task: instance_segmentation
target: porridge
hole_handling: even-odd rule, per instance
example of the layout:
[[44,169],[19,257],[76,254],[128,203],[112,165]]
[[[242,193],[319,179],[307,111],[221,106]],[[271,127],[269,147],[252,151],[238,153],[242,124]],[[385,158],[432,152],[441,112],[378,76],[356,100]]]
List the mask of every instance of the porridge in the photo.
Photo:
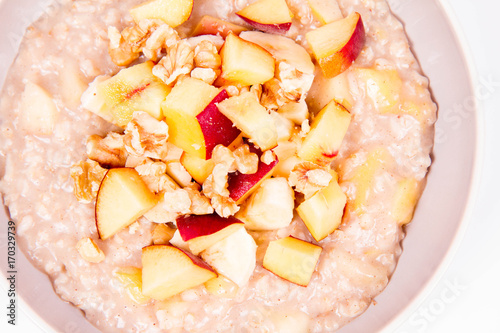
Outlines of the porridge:
[[5,205],[17,226],[18,244],[35,265],[49,276],[58,295],[82,310],[89,321],[104,332],[332,332],[362,314],[387,284],[400,256],[405,224],[409,223],[425,183],[433,141],[436,108],[428,89],[428,83],[411,52],[401,23],[392,15],[385,0],[194,0],[155,0],[145,3],[138,0],[59,0],[51,11],[28,28],[17,58],[10,71],[1,96],[1,189]]

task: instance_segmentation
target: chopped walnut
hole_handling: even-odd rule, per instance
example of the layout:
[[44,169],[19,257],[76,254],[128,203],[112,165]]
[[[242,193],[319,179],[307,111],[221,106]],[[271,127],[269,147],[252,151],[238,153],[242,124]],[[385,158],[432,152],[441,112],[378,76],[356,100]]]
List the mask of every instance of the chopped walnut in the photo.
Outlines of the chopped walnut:
[[101,166],[111,168],[122,167],[125,165],[127,157],[127,152],[125,148],[122,135],[115,132],[111,132],[104,138],[98,135],[92,135],[87,138],[87,154],[90,159],[98,162]]
[[240,207],[234,202],[234,200],[228,197],[217,195],[216,195],[211,198],[211,204],[217,214],[222,217],[228,217],[235,214],[239,211]]
[[149,159],[145,159],[142,163],[138,164],[135,168],[141,177],[141,178],[152,192],[159,193],[177,190],[178,186],[175,181],[170,178],[166,173],[166,164],[162,162],[155,162]]
[[194,49],[194,57],[195,67],[208,68],[215,70],[218,70],[221,66],[221,58],[218,52],[216,45],[210,41],[206,40],[202,40]]
[[201,80],[208,84],[212,85],[215,81],[219,75],[218,72],[217,72],[210,68],[206,68],[196,67],[198,68],[194,68],[191,72],[191,77],[194,78]]
[[280,82],[280,86],[282,90],[283,97],[291,101],[297,102],[304,98],[310,89],[312,85],[314,78],[314,74],[307,74],[303,73],[283,60],[277,67],[277,77]]
[[197,215],[203,215],[212,214],[214,211],[213,206],[212,208],[210,199],[204,196],[200,193],[198,189],[193,189],[187,187],[183,189],[188,193],[191,201],[190,213]]
[[285,93],[282,88],[278,79],[272,77],[272,79],[263,84],[261,99],[260,98],[260,103],[268,109],[276,111],[280,107],[291,101],[285,97]]
[[296,165],[290,174],[288,180],[290,186],[295,186],[295,190],[304,194],[306,199],[311,197],[318,191],[325,187],[330,183],[332,176],[329,171],[313,163],[309,162],[304,162]]
[[240,93],[240,91],[238,87],[231,85],[227,86],[224,86],[223,89],[225,89],[228,94],[229,98],[230,97],[238,96]]
[[256,173],[258,169],[259,158],[256,153],[251,153],[247,144],[243,144],[234,151],[233,153],[237,168],[238,171],[243,174],[252,174]]
[[301,123],[301,130],[299,134],[300,137],[304,137],[308,134],[311,129],[310,124],[308,118]]
[[255,84],[257,85],[252,85],[250,88],[250,92],[254,94],[259,101],[260,101],[262,96],[263,90],[263,88],[261,84]]
[[167,211],[163,205],[164,201],[162,200],[155,206],[147,212],[144,215],[145,218],[152,222],[157,223],[162,223],[175,222],[176,218],[180,215],[178,213]]
[[261,159],[260,159],[264,164],[268,165],[275,161],[275,156],[271,150],[267,150],[261,155]]
[[151,60],[156,61],[160,55],[163,49],[169,48],[175,45],[180,39],[176,30],[166,24],[162,24],[155,30],[151,34],[149,38],[148,38],[142,51],[145,56]]
[[157,224],[154,228],[152,232],[152,240],[154,245],[161,245],[168,244],[169,242],[172,238],[175,232],[175,229],[171,228],[165,224]]
[[216,164],[222,164],[227,168],[228,172],[233,172],[237,170],[237,167],[235,157],[232,151],[228,148],[223,145],[217,145],[212,151],[212,159],[215,165]]
[[102,168],[97,162],[90,160],[82,161],[72,166],[70,170],[70,174],[74,181],[74,193],[79,202],[90,203],[96,196],[101,183],[107,171],[107,169]]
[[212,198],[216,195],[227,197],[229,196],[229,192],[227,188],[228,174],[229,173],[228,168],[225,164],[221,163],[216,164],[211,174],[207,178],[203,184],[203,192],[208,198]]
[[92,263],[98,263],[102,262],[105,258],[105,254],[103,252],[91,238],[86,237],[81,239],[76,245],[76,248],[81,257],[85,260]]
[[182,214],[189,214],[191,206],[191,201],[189,193],[183,189],[177,189],[177,190],[165,193],[164,195],[163,206],[167,211]]
[[132,120],[127,125],[125,132],[124,140],[126,151],[132,155],[148,157],[156,159],[162,159],[166,157],[168,152],[168,147],[167,143],[168,135],[168,126],[164,121],[160,121],[145,112],[134,112]]
[[167,55],[162,58],[157,65],[153,66],[153,74],[162,80],[167,85],[173,84],[179,77],[190,73],[194,66],[194,52],[188,42],[181,40],[180,42],[172,46],[167,49]]

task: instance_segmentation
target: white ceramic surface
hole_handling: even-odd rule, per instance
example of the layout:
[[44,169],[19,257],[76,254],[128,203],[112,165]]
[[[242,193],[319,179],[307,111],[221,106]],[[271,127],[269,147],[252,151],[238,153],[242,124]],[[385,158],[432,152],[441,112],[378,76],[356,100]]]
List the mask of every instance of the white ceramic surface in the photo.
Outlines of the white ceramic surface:
[[[470,198],[475,182],[474,177],[478,138],[477,119],[473,87],[470,79],[467,65],[458,40],[442,7],[438,0],[391,0],[391,5],[397,16],[402,19],[415,51],[424,71],[430,79],[434,97],[440,108],[433,165],[429,175],[428,184],[417,210],[414,221],[408,228],[408,235],[403,244],[404,251],[395,274],[385,292],[377,298],[377,305],[372,307],[361,317],[340,332],[374,332],[399,322],[406,308],[410,307],[422,291],[429,291],[429,286],[438,279],[447,260],[454,251]],[[80,311],[60,300],[54,293],[46,276],[33,268],[19,250],[17,259],[18,271],[18,292],[23,299],[28,313],[43,330],[63,332],[92,332],[96,330],[85,321]],[[0,35],[1,55],[0,81],[4,79],[8,65],[15,55],[17,44],[23,30],[43,9],[47,1],[18,0],[0,2]],[[6,265],[6,255],[0,254],[0,272],[5,275]],[[457,114],[455,104],[463,105],[463,112]],[[3,213],[0,217],[3,226],[8,219]],[[4,245],[5,239],[1,238],[0,245]],[[0,251],[4,252],[5,247],[0,247]],[[0,237],[5,237],[1,229]]]

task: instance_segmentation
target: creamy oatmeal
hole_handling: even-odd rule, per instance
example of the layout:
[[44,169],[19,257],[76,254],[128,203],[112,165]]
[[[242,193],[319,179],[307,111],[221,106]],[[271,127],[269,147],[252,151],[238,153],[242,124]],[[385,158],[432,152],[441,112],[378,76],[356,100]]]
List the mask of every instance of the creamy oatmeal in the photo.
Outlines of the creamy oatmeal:
[[154,0],[168,5],[168,15],[162,15],[161,7],[146,8],[139,0],[60,0],[52,11],[29,27],[3,89],[1,101],[1,186],[4,202],[17,226],[18,243],[34,264],[49,275],[59,296],[83,310],[89,321],[104,332],[332,332],[360,315],[386,286],[400,256],[405,224],[410,222],[430,165],[436,109],[429,92],[428,83],[410,50],[402,25],[391,13],[385,0],[286,0],[195,0],[191,11],[190,0]]

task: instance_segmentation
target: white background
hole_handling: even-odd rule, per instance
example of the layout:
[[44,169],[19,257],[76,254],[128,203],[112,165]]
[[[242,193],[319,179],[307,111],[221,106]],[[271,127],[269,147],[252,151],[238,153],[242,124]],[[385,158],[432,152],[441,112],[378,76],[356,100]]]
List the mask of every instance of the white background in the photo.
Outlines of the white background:
[[[455,17],[464,40],[466,50],[471,56],[474,78],[476,82],[483,82],[482,86],[483,92],[479,101],[483,123],[483,162],[481,168],[479,195],[475,198],[473,213],[465,236],[453,261],[430,295],[419,306],[416,312],[409,313],[404,324],[394,332],[456,332],[476,332],[487,333],[500,332],[500,178],[500,124],[500,21],[498,16],[500,12],[500,0],[443,0],[451,10],[451,16]],[[17,327],[7,325],[4,313],[7,302],[6,293],[0,289],[0,332],[26,332],[35,333],[44,331],[31,320],[23,310],[22,303],[17,315]]]

